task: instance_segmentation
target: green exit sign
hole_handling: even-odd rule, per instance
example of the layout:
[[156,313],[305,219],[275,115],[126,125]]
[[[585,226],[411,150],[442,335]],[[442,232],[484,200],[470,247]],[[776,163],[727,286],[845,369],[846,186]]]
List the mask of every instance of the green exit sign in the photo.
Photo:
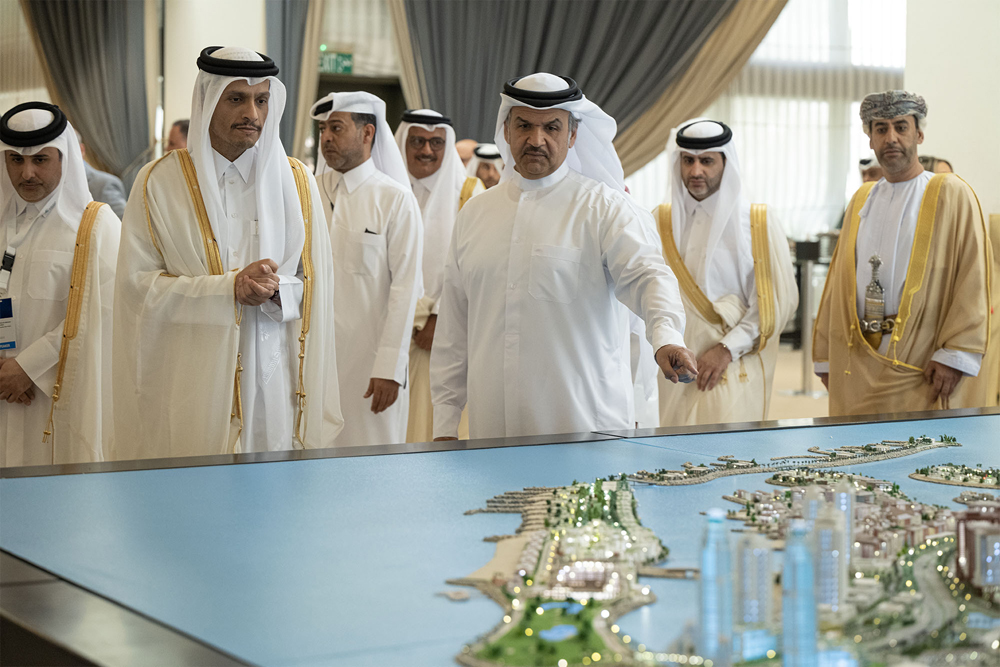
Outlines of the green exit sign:
[[320,53],[319,72],[325,74],[351,74],[353,69],[353,54],[349,53],[329,52]]

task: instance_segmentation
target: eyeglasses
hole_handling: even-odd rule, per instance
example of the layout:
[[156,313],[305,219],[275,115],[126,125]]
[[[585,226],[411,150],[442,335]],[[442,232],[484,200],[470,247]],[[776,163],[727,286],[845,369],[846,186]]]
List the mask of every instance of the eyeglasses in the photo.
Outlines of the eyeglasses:
[[410,136],[407,141],[408,146],[416,150],[421,150],[428,142],[432,150],[439,151],[443,149],[446,143],[445,139],[435,137],[428,139],[424,137],[414,136]]

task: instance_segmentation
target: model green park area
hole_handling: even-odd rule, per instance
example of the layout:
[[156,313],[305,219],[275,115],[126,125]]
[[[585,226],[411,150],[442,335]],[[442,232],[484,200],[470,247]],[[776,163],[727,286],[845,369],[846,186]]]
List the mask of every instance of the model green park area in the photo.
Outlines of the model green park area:
[[566,660],[568,664],[582,664],[582,657],[588,657],[587,663],[605,661],[612,662],[614,657],[593,627],[594,620],[599,617],[602,608],[598,605],[570,601],[557,603],[539,598],[533,598],[527,601],[527,607],[520,620],[512,629],[497,640],[479,651],[477,657],[499,664],[532,666],[537,665],[557,665],[559,660]]
[[503,572],[498,560],[488,581],[472,577],[463,581],[474,584],[505,607],[503,621],[473,644],[466,646],[457,661],[466,665],[557,666],[620,662],[631,657],[631,637],[621,634],[616,618],[655,600],[649,588],[639,583],[639,568],[663,560],[668,552],[654,533],[641,525],[636,513],[636,503],[625,475],[562,487],[509,492],[488,502],[486,511],[521,512],[522,524],[515,536],[498,536],[498,553],[506,552],[505,543],[517,545],[516,565]]

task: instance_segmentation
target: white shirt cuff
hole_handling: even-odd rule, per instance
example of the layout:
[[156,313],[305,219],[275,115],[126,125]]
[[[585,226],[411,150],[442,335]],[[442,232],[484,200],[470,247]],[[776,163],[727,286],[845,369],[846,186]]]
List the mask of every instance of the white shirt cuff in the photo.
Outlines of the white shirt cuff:
[[48,337],[43,336],[27,347],[21,352],[13,357],[24,372],[45,395],[51,397],[56,377],[59,358],[59,350],[53,347]]
[[830,371],[829,366],[829,362],[814,362],[814,373],[819,374],[829,374]]
[[746,332],[740,329],[733,329],[722,338],[721,342],[727,346],[732,356],[734,362],[746,354],[753,348],[754,340],[749,337]]
[[458,428],[461,418],[462,409],[451,405],[443,404],[435,404],[433,410],[433,438],[446,437],[458,437]]
[[977,376],[981,368],[982,354],[952,350],[945,348],[941,348],[932,355],[931,360],[942,364],[961,372],[966,376],[973,377]]
[[666,324],[653,331],[651,343],[655,354],[660,348],[666,345],[677,345],[682,347],[686,347],[682,334]]
[[396,348],[379,347],[377,351],[374,365],[370,377],[393,380],[402,387],[405,383],[409,358],[409,339],[407,345],[402,351]]
[[301,318],[301,303],[303,295],[303,283],[298,277],[279,275],[279,284],[278,295],[281,302],[280,306],[270,299],[260,306],[262,311],[273,321],[281,323],[295,320]]

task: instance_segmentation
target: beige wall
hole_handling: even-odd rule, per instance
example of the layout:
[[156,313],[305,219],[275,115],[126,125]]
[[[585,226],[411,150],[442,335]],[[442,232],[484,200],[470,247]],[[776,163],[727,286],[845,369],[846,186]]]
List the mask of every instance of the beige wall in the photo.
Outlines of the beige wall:
[[196,59],[205,46],[244,46],[265,54],[265,19],[264,0],[165,0],[164,47],[164,124],[167,128],[176,120],[190,116],[192,90],[197,73]]
[[979,196],[985,215],[1000,213],[1000,69],[1000,0],[907,0],[907,46],[905,80],[906,89],[924,96],[928,106],[928,127],[921,153],[949,159],[958,174],[971,184]]

